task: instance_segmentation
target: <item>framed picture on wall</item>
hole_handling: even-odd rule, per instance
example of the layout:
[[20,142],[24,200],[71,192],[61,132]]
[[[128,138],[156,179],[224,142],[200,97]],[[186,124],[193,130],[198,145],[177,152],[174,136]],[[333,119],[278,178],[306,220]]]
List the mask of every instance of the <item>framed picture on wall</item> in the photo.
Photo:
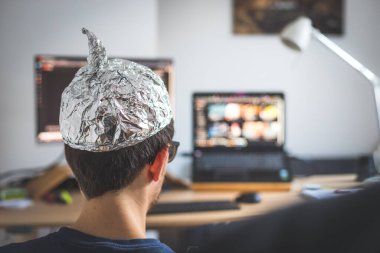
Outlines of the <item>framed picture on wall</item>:
[[233,0],[233,30],[235,34],[272,34],[279,33],[285,25],[301,15],[308,16],[312,21],[314,26],[320,30],[323,34],[328,34],[343,35],[343,18],[344,0]]

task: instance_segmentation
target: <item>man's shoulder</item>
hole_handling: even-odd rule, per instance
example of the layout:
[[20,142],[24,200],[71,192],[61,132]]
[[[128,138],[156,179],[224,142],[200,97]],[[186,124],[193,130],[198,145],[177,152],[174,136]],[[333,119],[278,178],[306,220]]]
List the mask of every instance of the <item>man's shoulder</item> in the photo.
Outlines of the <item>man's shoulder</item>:
[[48,252],[55,252],[59,253],[61,252],[55,249],[57,249],[56,245],[56,235],[53,233],[46,236],[28,241],[19,243],[13,243],[0,247],[0,253],[22,253],[37,252],[41,253]]
[[0,253],[29,253],[34,252],[43,253],[47,252],[62,253],[78,253],[93,252],[91,253],[100,252],[127,252],[131,253],[135,252],[144,253],[174,253],[168,246],[155,239],[142,239],[120,240],[113,240],[91,236],[69,228],[61,228],[59,231],[40,238],[21,243],[14,243],[0,247]]

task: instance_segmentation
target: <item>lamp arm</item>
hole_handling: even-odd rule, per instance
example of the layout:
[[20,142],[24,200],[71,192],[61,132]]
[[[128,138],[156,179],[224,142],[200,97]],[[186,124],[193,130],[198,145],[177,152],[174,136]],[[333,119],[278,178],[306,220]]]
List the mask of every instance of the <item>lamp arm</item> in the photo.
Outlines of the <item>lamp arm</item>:
[[[370,70],[337,45],[329,39],[318,30],[312,27],[312,33],[316,39],[317,39],[325,46],[332,51],[346,62],[360,73],[372,84],[374,91],[375,98],[376,108],[378,123],[378,127],[380,130],[380,80],[378,76],[377,76]],[[380,142],[378,145],[374,153],[375,163],[377,168],[380,173]]]
[[364,76],[373,86],[375,98],[377,112],[378,122],[378,126],[380,130],[380,80],[378,76],[377,76],[370,70],[337,45],[324,35],[317,29],[313,28],[312,33],[316,39],[317,39],[324,45],[332,51],[346,62]]
[[379,77],[377,76],[371,71],[358,61],[345,51],[320,32],[320,31],[314,28],[312,30],[312,34],[324,45],[340,57],[345,61],[351,66],[359,72],[366,78],[375,86],[376,86],[380,85]]

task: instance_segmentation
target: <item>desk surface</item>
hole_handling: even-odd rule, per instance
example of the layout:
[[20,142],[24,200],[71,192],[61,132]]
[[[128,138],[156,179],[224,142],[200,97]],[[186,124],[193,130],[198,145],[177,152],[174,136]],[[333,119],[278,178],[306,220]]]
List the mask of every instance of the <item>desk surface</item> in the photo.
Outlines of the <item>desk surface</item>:
[[[359,184],[355,180],[355,175],[339,175],[335,176],[315,176],[303,178],[297,178],[293,181],[291,190],[287,192],[261,192],[262,202],[257,204],[240,204],[241,210],[217,211],[190,213],[155,215],[149,215],[147,219],[147,228],[153,228],[176,227],[186,227],[221,222],[233,221],[259,215],[284,207],[304,201],[300,194],[300,190],[304,184],[313,183],[319,184],[323,187],[340,188],[352,186]],[[21,210],[13,209],[0,209],[0,227],[19,226],[60,226],[72,224],[78,216],[84,200],[82,196],[78,193],[73,196],[74,201],[72,205],[50,204],[39,201],[35,202],[33,206]],[[160,202],[192,201],[209,200],[234,200],[239,193],[235,191],[221,192],[195,192],[187,190],[175,190],[161,193]]]

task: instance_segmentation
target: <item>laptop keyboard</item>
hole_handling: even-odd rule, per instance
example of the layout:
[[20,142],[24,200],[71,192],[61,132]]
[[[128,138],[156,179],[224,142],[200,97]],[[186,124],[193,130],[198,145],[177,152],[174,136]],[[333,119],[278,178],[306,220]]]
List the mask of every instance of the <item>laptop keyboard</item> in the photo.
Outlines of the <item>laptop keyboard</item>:
[[238,203],[230,201],[200,201],[196,202],[186,202],[164,203],[159,203],[154,206],[147,214],[167,214],[171,213],[194,212],[206,211],[231,210],[235,210],[239,209]]
[[201,157],[195,157],[194,161],[196,168],[201,169],[229,168],[252,169],[252,170],[259,169],[276,169],[284,167],[284,157],[283,153],[277,152],[275,153],[257,153],[241,154],[243,153],[235,154],[228,153],[208,154],[204,155]]

